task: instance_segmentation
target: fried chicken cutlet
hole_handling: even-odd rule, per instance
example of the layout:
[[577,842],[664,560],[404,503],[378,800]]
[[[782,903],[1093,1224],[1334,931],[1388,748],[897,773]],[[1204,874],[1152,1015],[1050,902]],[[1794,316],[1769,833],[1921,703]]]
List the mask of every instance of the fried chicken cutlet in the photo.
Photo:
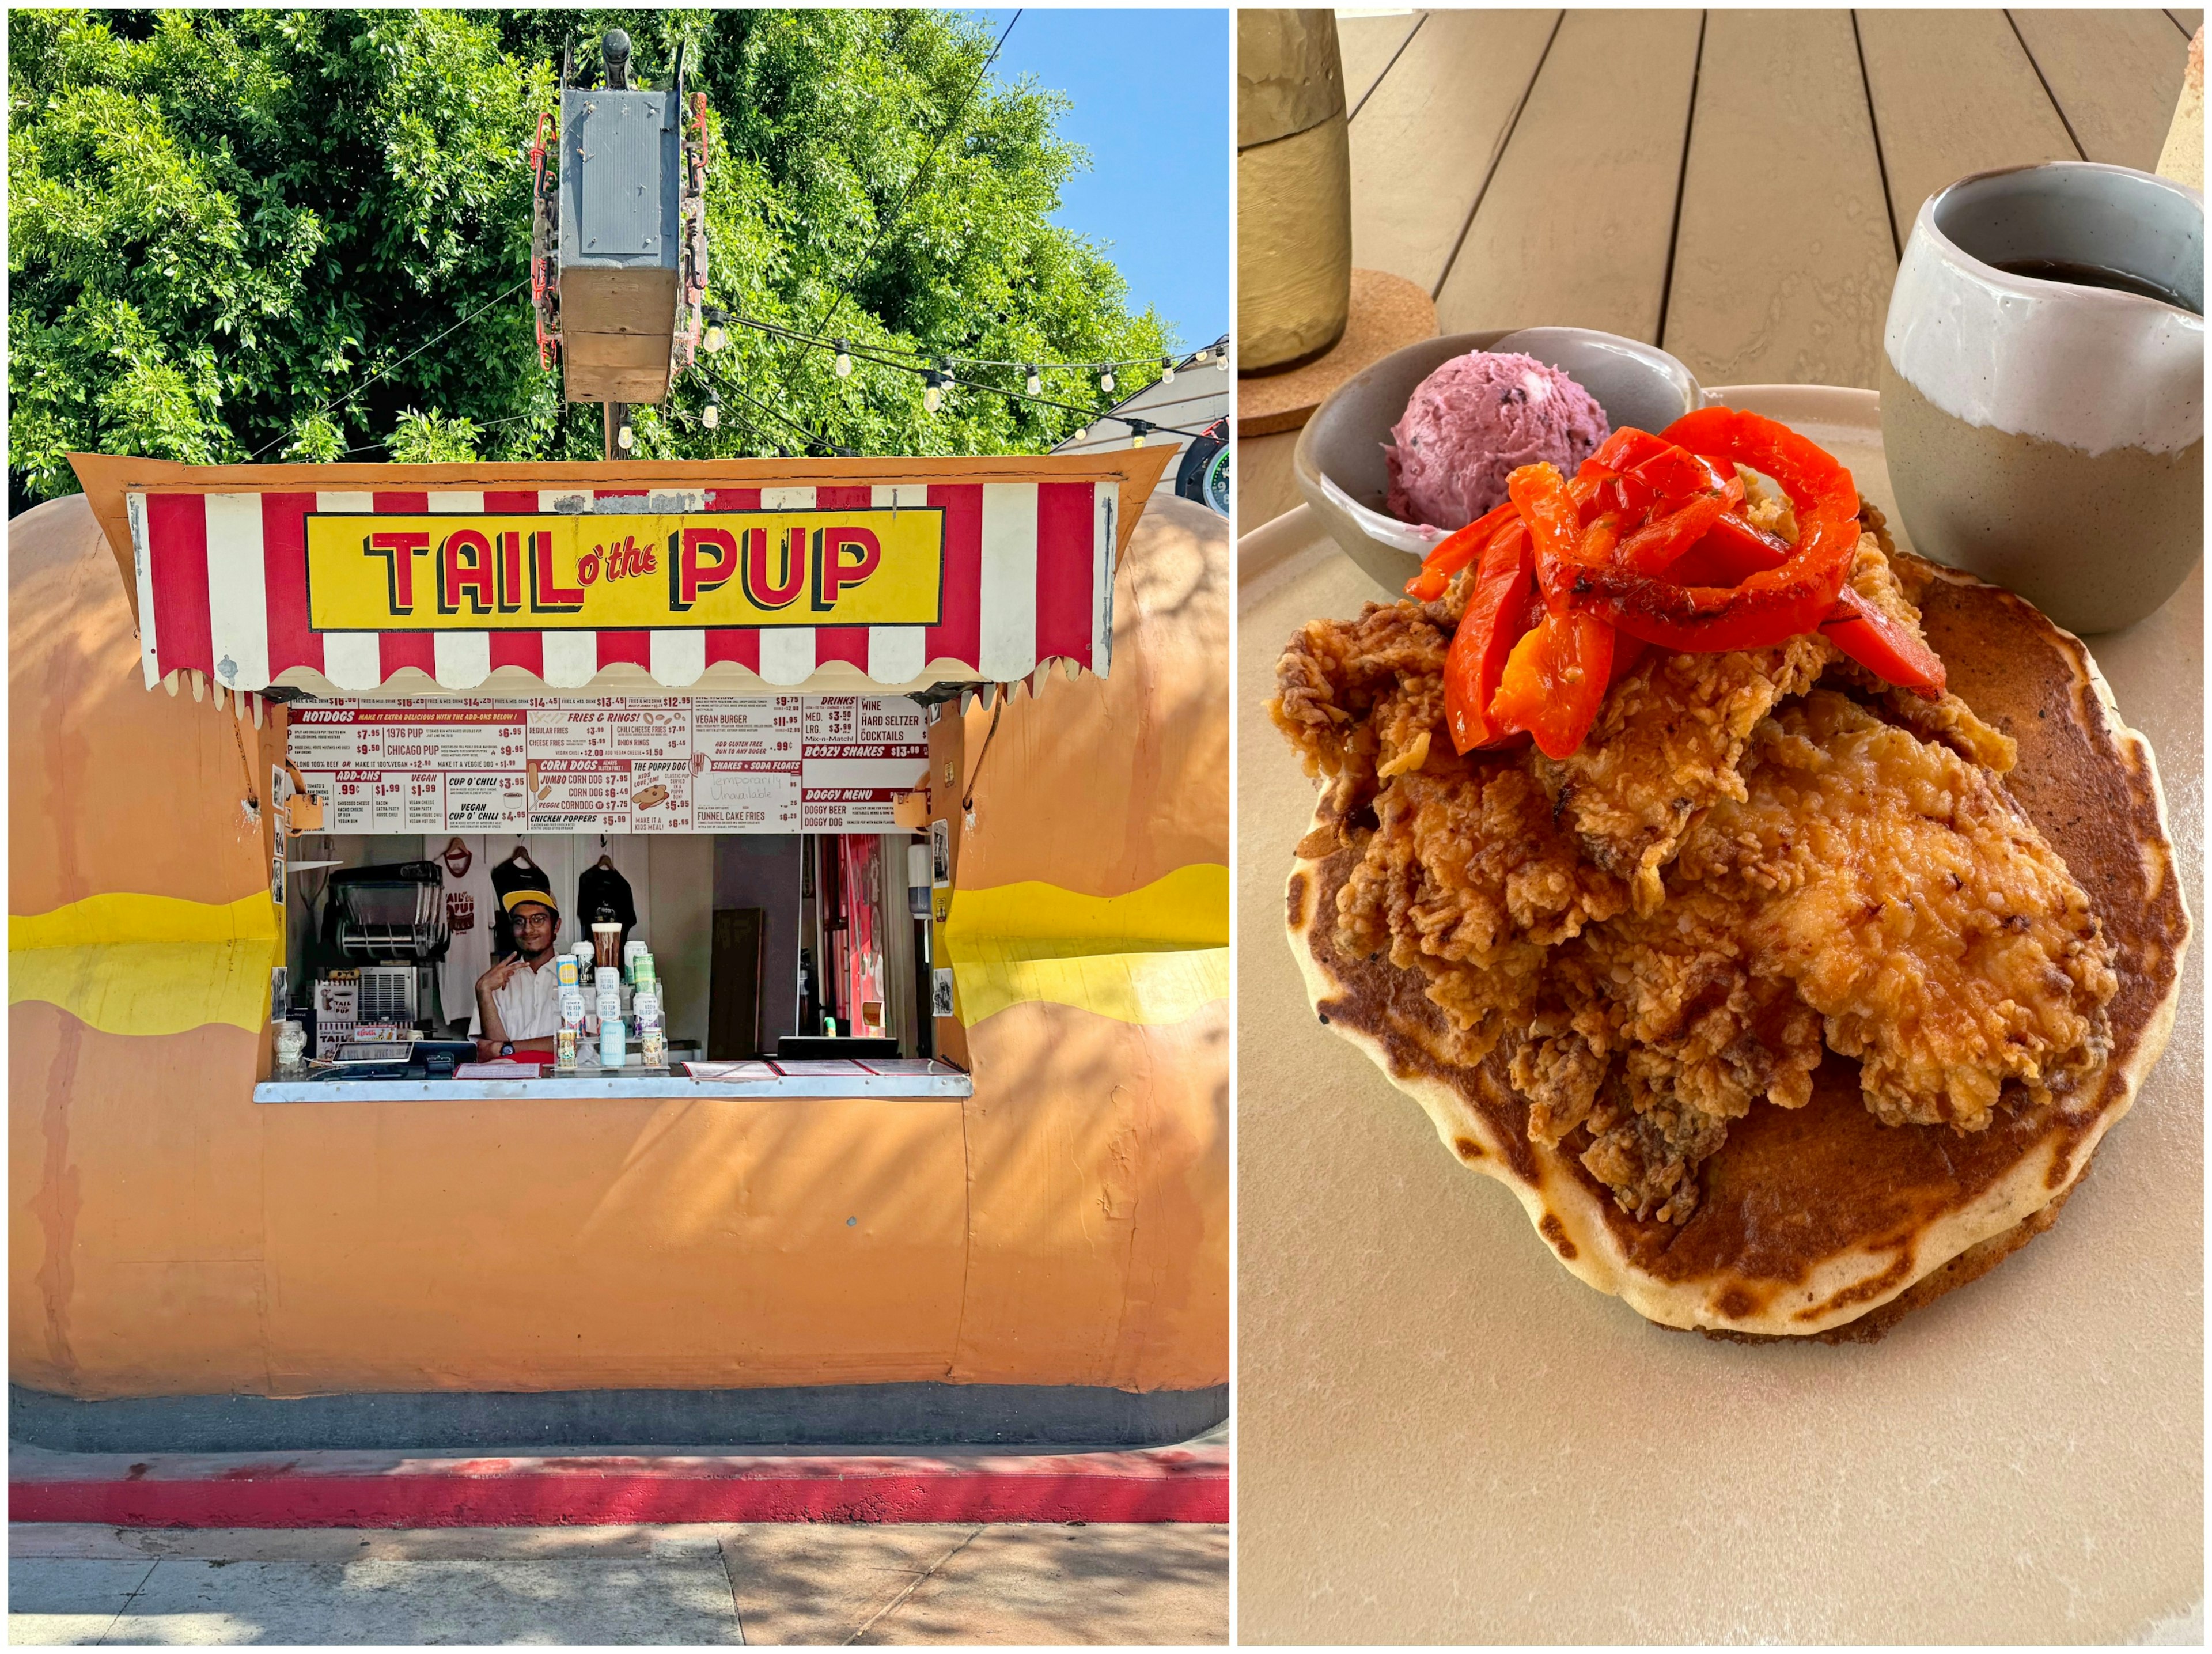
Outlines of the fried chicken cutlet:
[[[2002,786],[2013,745],[1952,696],[1924,702],[1886,689],[1816,635],[1752,653],[1649,656],[1615,685],[1582,749],[1557,763],[1528,749],[1455,755],[1443,719],[1442,669],[1463,584],[1437,603],[1372,605],[1355,622],[1309,625],[1282,659],[1273,715],[1328,787],[1304,855],[1349,845],[1360,857],[1338,894],[1338,944],[1415,970],[1456,1033],[1449,1059],[1468,1064],[1499,1052],[1538,1141],[1571,1148],[1626,1212],[1679,1224],[1697,1208],[1699,1166],[1753,1105],[1802,1106],[1825,1049],[1859,1060],[1866,1105],[1885,1123],[1986,1127],[2009,1079],[2041,1104],[2098,1067],[2106,1049],[2103,1008],[2118,985],[2088,898]],[[1917,634],[1917,620],[1872,530],[1861,536],[1853,587]]]

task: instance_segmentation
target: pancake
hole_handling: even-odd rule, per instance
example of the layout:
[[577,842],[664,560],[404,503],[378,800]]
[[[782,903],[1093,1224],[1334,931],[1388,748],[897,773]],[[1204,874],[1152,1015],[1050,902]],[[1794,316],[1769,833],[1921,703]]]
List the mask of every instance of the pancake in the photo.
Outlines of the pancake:
[[1856,1061],[1826,1053],[1804,1108],[1753,1107],[1703,1166],[1704,1195],[1686,1223],[1638,1219],[1570,1152],[1531,1140],[1528,1102],[1509,1084],[1499,1053],[1473,1067],[1449,1061],[1451,1031],[1419,973],[1338,949],[1330,917],[1359,851],[1348,847],[1294,864],[1286,891],[1286,923],[1316,1013],[1425,1107],[1444,1144],[1466,1166],[1506,1183],[1565,1268],[1657,1323],[1730,1339],[1875,1339],[1900,1317],[1977,1278],[2051,1224],[2110,1127],[2125,1113],[2171,1031],[2190,928],[2152,749],[2124,725],[2087,648],[2014,594],[1906,555],[1892,559],[1920,603],[1924,635],[1945,662],[1953,691],[2019,745],[2018,763],[2002,782],[2087,894],[2112,948],[2119,988],[2109,1005],[2112,1047],[2100,1073],[2039,1104],[2010,1081],[1987,1129],[1881,1123],[1864,1104]]

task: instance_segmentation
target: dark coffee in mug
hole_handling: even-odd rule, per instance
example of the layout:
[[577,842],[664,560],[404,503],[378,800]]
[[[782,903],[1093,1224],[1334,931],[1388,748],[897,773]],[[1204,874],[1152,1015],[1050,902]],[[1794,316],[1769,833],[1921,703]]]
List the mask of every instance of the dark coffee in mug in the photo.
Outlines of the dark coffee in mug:
[[2010,274],[2042,280],[2100,288],[2130,294],[2201,314],[2201,310],[2179,290],[2168,288],[2148,277],[2102,265],[2062,259],[2023,258],[1994,262],[1993,267]]

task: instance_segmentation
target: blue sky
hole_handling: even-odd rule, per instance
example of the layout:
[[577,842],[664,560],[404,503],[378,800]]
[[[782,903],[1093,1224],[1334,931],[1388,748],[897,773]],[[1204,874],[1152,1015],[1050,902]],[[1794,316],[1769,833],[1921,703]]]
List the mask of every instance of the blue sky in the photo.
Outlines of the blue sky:
[[[1032,8],[1023,10],[992,72],[1009,82],[1032,73],[1042,87],[1067,94],[1074,106],[1061,119],[1060,134],[1091,152],[1091,169],[1070,180],[1056,222],[1110,246],[1110,255],[1129,283],[1132,309],[1154,305],[1188,349],[1210,343],[1227,330],[1229,319],[1229,13],[1221,9],[1064,9]],[[1013,9],[974,9],[996,36],[1015,15]]]

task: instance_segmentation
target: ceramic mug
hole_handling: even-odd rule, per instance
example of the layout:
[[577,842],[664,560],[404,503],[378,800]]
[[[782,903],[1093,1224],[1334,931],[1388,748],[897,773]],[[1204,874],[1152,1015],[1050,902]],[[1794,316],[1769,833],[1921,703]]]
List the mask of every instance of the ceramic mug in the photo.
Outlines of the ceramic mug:
[[2100,163],[2063,162],[1973,174],[1923,204],[1901,263],[1885,325],[1881,411],[1887,467],[1905,526],[1917,550],[2021,593],[2061,624],[2082,634],[2117,629],[2149,615],[2174,593],[2202,556],[2203,207],[2201,192],[2157,176]]

